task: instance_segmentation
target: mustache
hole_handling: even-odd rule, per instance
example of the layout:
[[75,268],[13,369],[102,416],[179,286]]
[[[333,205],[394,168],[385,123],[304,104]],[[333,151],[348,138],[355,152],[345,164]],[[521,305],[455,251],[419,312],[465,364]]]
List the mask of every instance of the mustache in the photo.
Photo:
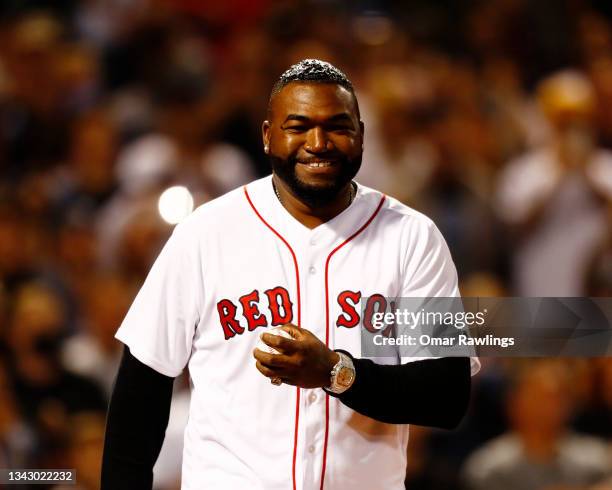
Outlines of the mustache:
[[338,163],[347,162],[349,159],[345,155],[331,154],[325,154],[323,155],[313,156],[305,158],[295,157],[291,159],[292,163],[299,163],[306,164],[324,162],[329,162]]

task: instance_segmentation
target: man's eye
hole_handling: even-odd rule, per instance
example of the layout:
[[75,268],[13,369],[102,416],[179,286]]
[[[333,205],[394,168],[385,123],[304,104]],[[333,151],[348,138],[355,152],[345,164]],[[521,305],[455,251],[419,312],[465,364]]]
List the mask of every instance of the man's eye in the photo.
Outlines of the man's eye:
[[327,127],[328,131],[343,133],[345,133],[350,132],[352,128],[344,125],[334,125]]
[[285,130],[291,132],[303,132],[307,129],[306,128],[305,126],[289,126],[291,127],[286,127]]

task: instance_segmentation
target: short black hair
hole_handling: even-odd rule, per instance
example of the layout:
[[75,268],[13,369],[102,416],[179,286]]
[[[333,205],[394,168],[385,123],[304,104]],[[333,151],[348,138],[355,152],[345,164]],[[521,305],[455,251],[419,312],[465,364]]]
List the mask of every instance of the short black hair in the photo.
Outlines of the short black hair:
[[270,96],[268,106],[268,113],[270,113],[272,99],[277,94],[287,85],[293,82],[335,84],[342,86],[352,94],[355,104],[358,118],[360,116],[359,107],[352,83],[342,71],[328,62],[316,59],[305,59],[293,65],[282,74],[273,86]]

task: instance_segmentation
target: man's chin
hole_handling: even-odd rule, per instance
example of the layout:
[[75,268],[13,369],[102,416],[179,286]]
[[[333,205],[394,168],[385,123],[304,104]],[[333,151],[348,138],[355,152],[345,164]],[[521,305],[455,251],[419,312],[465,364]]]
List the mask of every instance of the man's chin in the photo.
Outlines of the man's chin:
[[337,181],[328,181],[324,180],[320,181],[305,181],[299,178],[295,178],[295,187],[297,187],[304,192],[311,193],[319,193],[319,192],[324,194],[332,192],[338,192],[344,185]]
[[314,184],[297,181],[293,187],[292,185],[292,190],[298,198],[307,204],[314,207],[329,204],[338,196],[342,186],[340,186],[336,183],[328,183]]
[[[282,180],[296,197],[306,204],[314,208],[327,205],[334,201],[342,190],[352,179],[359,169],[361,161],[350,162],[350,161],[343,162],[339,173],[322,171],[318,172],[314,175],[309,174],[304,175],[296,168],[296,162],[288,162],[271,156],[270,159],[274,173]],[[346,171],[350,168],[351,172]]]

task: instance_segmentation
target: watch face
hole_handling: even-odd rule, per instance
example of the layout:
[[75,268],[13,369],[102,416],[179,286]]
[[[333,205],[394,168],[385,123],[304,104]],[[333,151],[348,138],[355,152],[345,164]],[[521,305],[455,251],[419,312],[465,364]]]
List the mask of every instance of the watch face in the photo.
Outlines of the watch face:
[[343,367],[338,373],[336,381],[340,386],[345,387],[349,387],[352,383],[354,376],[354,371],[347,367]]

